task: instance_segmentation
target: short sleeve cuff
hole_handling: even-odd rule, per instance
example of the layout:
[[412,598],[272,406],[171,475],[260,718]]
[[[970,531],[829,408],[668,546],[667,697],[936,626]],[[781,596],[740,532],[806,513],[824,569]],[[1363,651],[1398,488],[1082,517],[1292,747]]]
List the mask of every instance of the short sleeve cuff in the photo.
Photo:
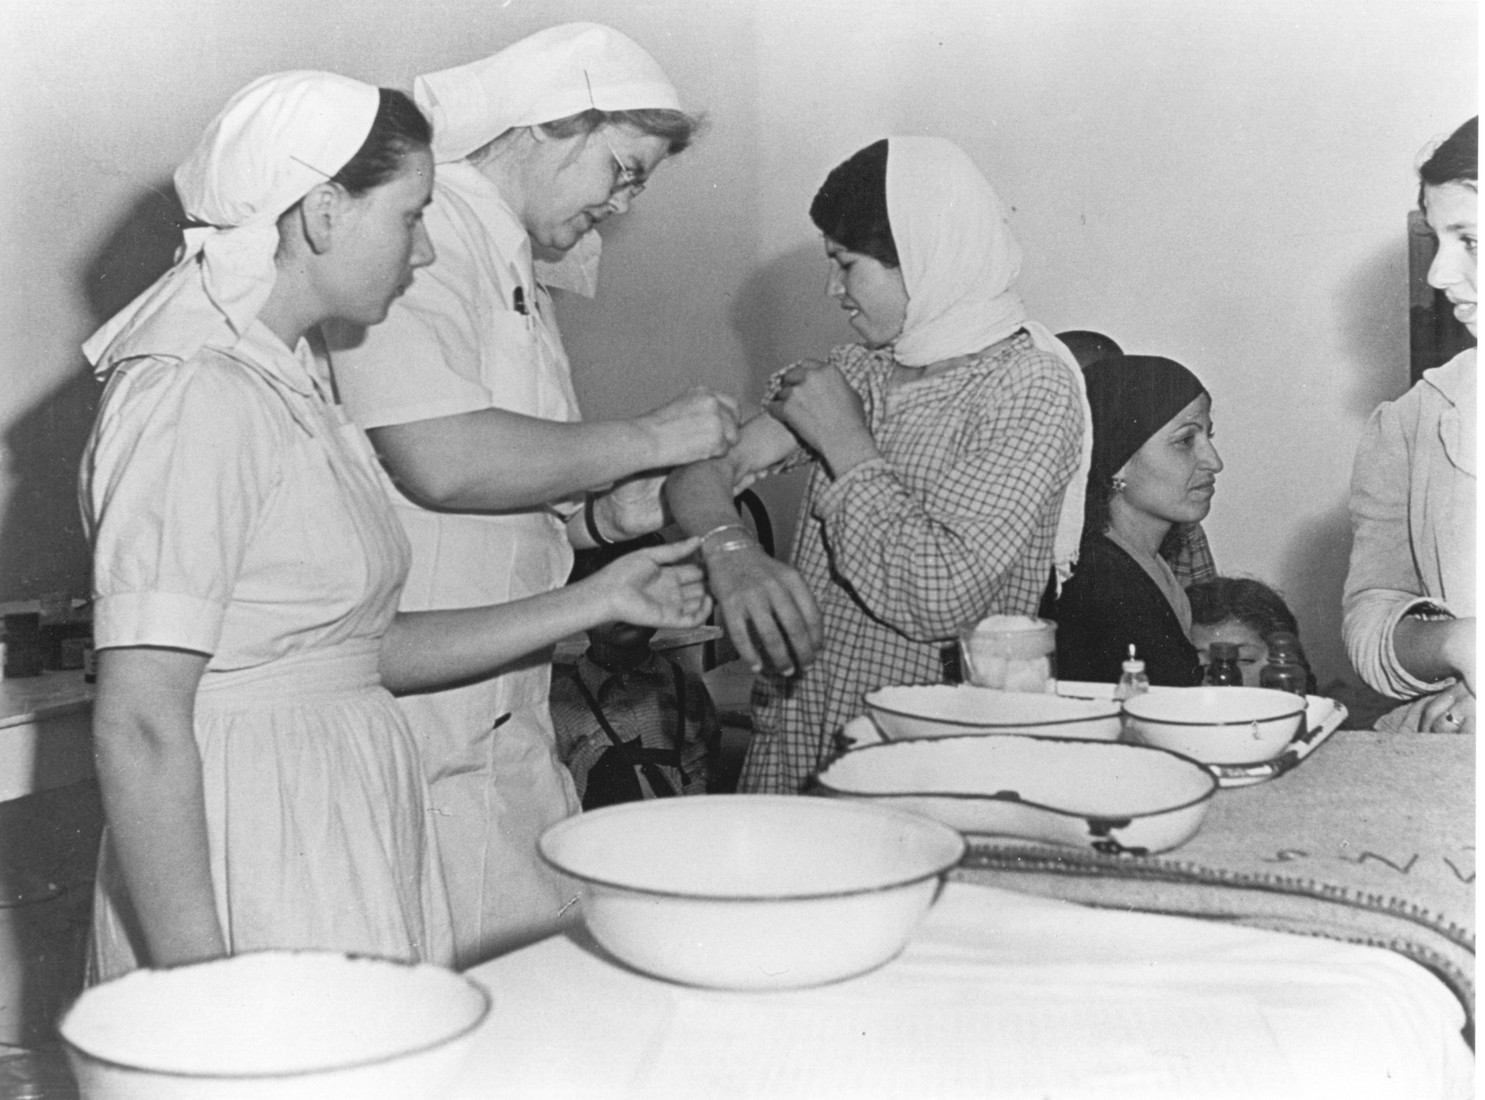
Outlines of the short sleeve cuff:
[[226,609],[223,605],[186,595],[154,592],[131,592],[99,596],[94,605],[94,644],[97,649],[137,646],[159,646],[211,654],[217,649]]

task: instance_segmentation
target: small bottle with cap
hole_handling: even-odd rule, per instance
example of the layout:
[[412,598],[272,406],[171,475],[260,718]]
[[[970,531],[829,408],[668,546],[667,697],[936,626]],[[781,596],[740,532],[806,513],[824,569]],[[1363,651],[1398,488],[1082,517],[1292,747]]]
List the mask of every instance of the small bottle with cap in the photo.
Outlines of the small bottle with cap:
[[1268,658],[1259,675],[1260,686],[1305,696],[1308,676],[1299,659],[1299,646],[1297,637],[1290,632],[1280,631],[1272,634],[1267,640]]
[[1114,699],[1121,702],[1140,694],[1148,692],[1150,686],[1144,662],[1136,657],[1136,645],[1130,644],[1128,648],[1129,656],[1121,664],[1122,674],[1114,694]]
[[1220,686],[1243,686],[1243,676],[1239,662],[1240,647],[1233,643],[1213,641],[1209,647],[1209,661],[1204,680],[1207,685]]

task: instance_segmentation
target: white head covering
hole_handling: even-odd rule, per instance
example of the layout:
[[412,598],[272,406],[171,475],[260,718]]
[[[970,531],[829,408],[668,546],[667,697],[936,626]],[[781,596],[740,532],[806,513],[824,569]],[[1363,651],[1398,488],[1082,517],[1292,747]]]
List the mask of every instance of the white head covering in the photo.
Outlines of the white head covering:
[[293,71],[261,77],[237,93],[207,129],[194,151],[174,174],[175,186],[187,216],[204,225],[187,229],[175,266],[95,333],[82,349],[101,375],[123,360],[147,354],[187,358],[225,328],[240,336],[258,316],[276,280],[277,219],[319,183],[334,176],[356,153],[369,133],[380,102],[377,87],[327,72]]
[[1092,450],[1092,422],[1081,370],[1072,352],[1043,326],[1027,319],[1025,308],[1014,287],[1022,257],[999,196],[966,154],[950,141],[931,137],[890,137],[885,179],[888,216],[909,300],[902,331],[893,344],[893,355],[906,366],[923,366],[983,349],[1024,328],[1038,347],[1056,354],[1066,363],[1078,391],[1085,421],[1079,464],[1065,495],[1055,538],[1054,557],[1059,583],[1069,577],[1081,536],[1084,493]]
[[[595,108],[602,111],[653,109],[682,110],[676,90],[652,56],[643,47],[613,28],[585,21],[549,27],[481,60],[415,78],[414,98],[433,123],[435,160],[440,163],[462,159],[510,129],[554,121]],[[590,230],[559,264],[537,264],[541,281],[591,295],[595,289],[601,242],[596,230]]]

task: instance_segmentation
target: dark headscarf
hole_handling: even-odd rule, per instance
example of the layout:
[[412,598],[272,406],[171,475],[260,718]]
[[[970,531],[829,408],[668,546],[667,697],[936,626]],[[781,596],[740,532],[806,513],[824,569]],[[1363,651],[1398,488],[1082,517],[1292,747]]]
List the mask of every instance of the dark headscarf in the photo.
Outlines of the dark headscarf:
[[1085,536],[1102,532],[1107,524],[1107,505],[1114,475],[1158,430],[1207,390],[1187,368],[1169,359],[1152,356],[1120,355],[1097,361],[1083,372],[1093,421],[1093,450],[1085,506]]

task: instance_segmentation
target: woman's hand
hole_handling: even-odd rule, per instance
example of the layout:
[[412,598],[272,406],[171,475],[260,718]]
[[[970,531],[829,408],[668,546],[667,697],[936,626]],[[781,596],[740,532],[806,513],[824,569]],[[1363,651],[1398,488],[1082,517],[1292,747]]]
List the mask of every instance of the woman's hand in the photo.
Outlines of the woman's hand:
[[666,518],[660,491],[666,480],[665,474],[655,476],[638,476],[621,481],[594,501],[595,519],[602,533],[612,541],[626,541],[657,530],[665,524]]
[[701,625],[711,613],[712,601],[706,591],[703,572],[699,566],[681,562],[698,548],[701,540],[694,538],[665,546],[645,548],[625,555],[573,587],[589,587],[607,612],[600,621],[616,621],[641,626],[683,628]]
[[823,458],[836,478],[856,465],[880,456],[870,432],[861,399],[836,366],[813,360],[805,360],[789,368],[783,375],[778,393],[768,404],[768,411],[785,424],[807,445]]
[[1473,734],[1475,730],[1475,696],[1464,683],[1460,682],[1440,691],[1427,702],[1419,716],[1419,729],[1424,732],[1439,733],[1460,733]]
[[652,459],[648,465],[653,468],[670,467],[722,456],[738,437],[737,401],[730,396],[698,386],[656,409],[636,419],[635,423],[647,437]]
[[794,568],[767,555],[760,546],[756,545],[715,553],[707,558],[708,583],[719,607],[722,624],[739,655],[755,673],[762,671],[766,659],[770,667],[787,676],[811,664],[824,645],[823,616],[807,584]]

